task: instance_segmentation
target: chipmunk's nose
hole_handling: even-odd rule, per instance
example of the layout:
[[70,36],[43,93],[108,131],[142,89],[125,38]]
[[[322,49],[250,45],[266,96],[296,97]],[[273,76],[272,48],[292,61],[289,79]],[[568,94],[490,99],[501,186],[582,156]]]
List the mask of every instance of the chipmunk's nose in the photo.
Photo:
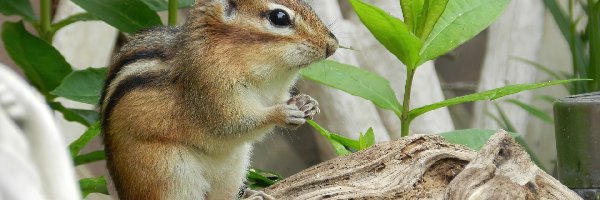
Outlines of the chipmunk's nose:
[[330,32],[329,34],[330,38],[327,40],[326,57],[326,58],[329,57],[334,54],[339,46],[338,40],[334,34]]

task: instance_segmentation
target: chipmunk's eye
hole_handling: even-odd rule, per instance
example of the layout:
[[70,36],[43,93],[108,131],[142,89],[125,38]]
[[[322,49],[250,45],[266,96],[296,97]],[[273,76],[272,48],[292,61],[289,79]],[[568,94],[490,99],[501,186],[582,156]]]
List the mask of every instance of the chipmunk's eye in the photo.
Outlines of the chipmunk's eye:
[[281,9],[275,9],[270,12],[268,17],[269,17],[270,22],[274,24],[276,26],[286,27],[291,25],[291,21],[290,16],[287,12]]

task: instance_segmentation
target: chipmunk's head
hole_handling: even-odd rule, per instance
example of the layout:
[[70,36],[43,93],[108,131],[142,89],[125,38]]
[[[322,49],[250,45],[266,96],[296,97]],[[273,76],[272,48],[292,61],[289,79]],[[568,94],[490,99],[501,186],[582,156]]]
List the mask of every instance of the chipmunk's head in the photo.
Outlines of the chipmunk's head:
[[191,15],[187,23],[188,32],[199,31],[198,36],[210,41],[214,45],[212,53],[237,60],[247,65],[266,65],[293,68],[306,66],[314,62],[322,60],[332,55],[338,47],[338,42],[336,38],[318,17],[309,5],[303,0],[198,0],[197,4],[191,11]]

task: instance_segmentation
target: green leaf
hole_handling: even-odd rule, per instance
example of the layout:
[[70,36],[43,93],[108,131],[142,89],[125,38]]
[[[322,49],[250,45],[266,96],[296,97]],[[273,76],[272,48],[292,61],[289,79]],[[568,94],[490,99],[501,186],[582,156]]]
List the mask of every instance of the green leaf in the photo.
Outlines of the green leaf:
[[425,0],[425,3],[422,15],[420,24],[417,28],[416,34],[421,40],[425,41],[429,36],[435,25],[438,21],[444,11],[449,0]]
[[107,184],[105,177],[99,177],[97,178],[85,178],[80,180],[79,183],[83,197],[87,197],[90,193],[99,193],[103,194],[110,195],[108,191]]
[[307,120],[307,123],[313,127],[331,143],[338,156],[343,156],[348,155],[353,153],[347,149],[346,148],[346,147],[337,140],[332,138],[332,133],[323,128],[315,122],[311,120]]
[[[142,2],[148,6],[151,9],[155,11],[163,11],[168,10],[168,0],[142,0]],[[191,7],[194,3],[194,0],[179,0],[178,2],[179,8],[187,8]]]
[[580,79],[575,79],[573,80],[559,80],[539,83],[527,84],[520,84],[507,86],[491,90],[450,99],[440,102],[414,109],[415,110],[410,111],[409,118],[411,120],[427,112],[444,107],[455,105],[463,103],[484,100],[493,100],[509,95],[518,93],[523,91],[532,90],[536,89],[555,85],[568,83],[576,81],[584,81]]
[[507,102],[516,105],[520,107],[526,111],[530,114],[543,121],[550,124],[554,124],[554,121],[551,115],[534,106],[530,105],[516,99],[509,99],[505,101]]
[[99,114],[97,111],[93,110],[75,109],[68,109],[72,112],[77,115],[81,117],[86,121],[88,125],[87,125],[88,127],[92,125],[97,121],[99,120]]
[[87,131],[81,136],[76,140],[69,145],[70,152],[72,157],[75,158],[86,145],[95,137],[99,135],[101,131],[100,128],[100,122],[97,122],[90,127],[89,127]]
[[72,109],[64,107],[61,103],[57,102],[48,102],[48,103],[52,109],[59,112],[63,114],[63,118],[71,122],[77,122],[83,125],[88,127],[95,123],[97,120],[98,122],[99,115],[97,111],[91,110]]
[[447,3],[445,10],[435,25],[424,44],[420,52],[420,60],[418,64],[434,59],[454,49],[475,36],[489,26],[501,13],[507,6],[510,0],[452,0]]
[[80,14],[75,14],[70,16],[51,25],[52,32],[55,32],[61,29],[66,26],[67,26],[76,22],[87,21],[100,20],[97,17],[89,13],[78,13]]
[[422,45],[422,41],[419,38],[409,31],[405,24],[400,20],[388,14],[384,11],[376,7],[359,0],[350,0],[350,2],[363,23],[381,44],[382,44],[401,61],[409,68],[415,69],[419,60],[419,51]]
[[260,189],[268,187],[282,180],[283,180],[282,176],[278,174],[258,169],[250,169],[248,170],[247,179],[247,183],[250,188],[255,189]]
[[97,105],[99,100],[99,96],[103,87],[107,72],[107,68],[89,68],[87,69],[73,72],[66,77],[58,88],[51,92],[51,94],[66,98],[75,101],[88,104]]
[[37,16],[35,15],[31,5],[30,0],[0,0],[0,13],[1,13],[7,16],[16,15],[23,17],[26,21],[33,22],[37,21]]
[[[447,140],[452,143],[464,145],[471,149],[478,151],[486,144],[490,137],[498,131],[475,129],[468,129],[464,130],[460,130],[439,134]],[[528,146],[521,135],[517,133],[508,132],[526,151],[530,156],[531,158],[540,168],[544,170],[545,168],[541,163],[539,159],[534,153]]]
[[330,135],[330,139],[335,141],[344,146],[346,150],[347,149],[349,148],[352,150],[360,150],[361,148],[360,139],[359,141],[348,138],[334,133],[329,133]]
[[357,151],[367,149],[375,144],[375,135],[372,128],[369,128],[365,134],[360,133],[358,141],[342,136],[338,134],[332,133],[323,128],[315,122],[309,119],[308,123],[312,126],[331,143],[336,151],[336,155],[342,156],[351,154],[353,150]]
[[95,152],[88,153],[81,155],[79,155],[74,158],[74,162],[75,166],[77,166],[91,163],[104,160],[106,159],[106,156],[104,151],[93,151]]
[[416,34],[419,24],[421,24],[421,19],[424,8],[425,0],[400,0],[400,3],[404,19],[404,21],[407,27],[411,32]]
[[52,46],[39,38],[34,36],[25,30],[22,22],[13,23],[7,22],[3,24],[2,33],[2,38],[6,49],[11,58],[20,66],[29,81],[44,95],[48,95],[50,91],[57,87],[64,78],[72,71],[71,67],[66,61],[64,57]]
[[321,61],[323,62],[316,63],[301,71],[302,76],[307,79],[335,88],[339,89],[353,95],[361,97],[371,101],[380,108],[386,109],[394,111],[398,116],[401,112],[401,106],[397,99],[394,91],[391,87],[389,81],[380,76],[360,68],[343,64],[333,61]]
[[157,13],[149,8],[146,4],[139,0],[71,0],[89,13],[95,16],[120,30],[120,31],[132,34],[144,29],[155,26],[161,26],[162,24],[161,20]]
[[375,135],[372,128],[369,128],[365,134],[360,133],[360,137],[359,140],[360,148],[357,150],[363,150],[368,148],[374,145],[375,143]]

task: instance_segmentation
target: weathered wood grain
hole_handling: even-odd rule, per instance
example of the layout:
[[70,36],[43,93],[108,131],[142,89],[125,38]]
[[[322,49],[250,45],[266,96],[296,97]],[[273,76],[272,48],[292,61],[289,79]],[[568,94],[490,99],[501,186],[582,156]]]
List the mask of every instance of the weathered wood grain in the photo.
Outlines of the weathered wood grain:
[[502,131],[494,135],[479,153],[462,146],[448,143],[439,136],[413,136],[403,139],[380,144],[366,150],[344,157],[337,158],[305,170],[263,191],[277,199],[468,199],[580,199],[577,195],[533,164],[528,155],[506,132]]

